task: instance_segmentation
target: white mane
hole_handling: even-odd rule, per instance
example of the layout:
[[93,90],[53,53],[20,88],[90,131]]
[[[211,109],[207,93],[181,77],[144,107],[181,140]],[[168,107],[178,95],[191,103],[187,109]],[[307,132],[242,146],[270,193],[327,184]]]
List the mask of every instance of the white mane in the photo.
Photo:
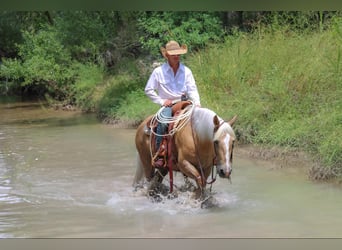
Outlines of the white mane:
[[192,123],[194,130],[200,139],[208,139],[212,140],[213,138],[213,133],[214,125],[212,121],[215,114],[214,112],[208,109],[204,108],[195,108],[193,111]]
[[213,141],[217,137],[223,133],[226,132],[235,137],[234,131],[228,123],[224,123],[223,124],[224,120],[218,116],[220,123],[223,123],[215,134],[213,133],[214,129],[213,119],[216,114],[215,112],[206,108],[195,108],[193,111],[193,116],[192,120],[194,128],[199,138],[204,139],[209,139]]

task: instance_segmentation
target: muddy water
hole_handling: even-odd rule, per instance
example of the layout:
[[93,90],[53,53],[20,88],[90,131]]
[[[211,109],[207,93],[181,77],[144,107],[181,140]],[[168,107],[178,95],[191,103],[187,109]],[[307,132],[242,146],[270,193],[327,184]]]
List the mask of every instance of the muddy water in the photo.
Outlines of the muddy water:
[[[219,178],[213,186],[215,206],[203,210],[198,202],[191,200],[189,192],[179,192],[177,199],[165,199],[159,203],[153,203],[146,198],[144,189],[134,192],[131,186],[135,168],[134,129],[119,129],[100,124],[92,115],[83,115],[76,112],[64,112],[47,109],[41,102],[14,102],[2,101],[0,105],[0,238],[110,238],[175,237],[179,238],[198,237],[214,238],[297,237],[342,237],[342,189],[328,184],[311,183],[297,165],[293,168],[281,169],[271,163],[247,159],[236,154],[232,183]],[[177,173],[175,182],[178,187],[182,186],[183,178]]]

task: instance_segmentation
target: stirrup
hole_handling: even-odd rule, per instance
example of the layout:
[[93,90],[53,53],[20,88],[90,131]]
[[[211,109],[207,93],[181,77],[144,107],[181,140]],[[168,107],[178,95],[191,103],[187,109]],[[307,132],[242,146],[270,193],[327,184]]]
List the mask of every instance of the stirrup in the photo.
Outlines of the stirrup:
[[153,166],[157,168],[161,168],[165,167],[165,162],[163,158],[158,158],[154,161]]

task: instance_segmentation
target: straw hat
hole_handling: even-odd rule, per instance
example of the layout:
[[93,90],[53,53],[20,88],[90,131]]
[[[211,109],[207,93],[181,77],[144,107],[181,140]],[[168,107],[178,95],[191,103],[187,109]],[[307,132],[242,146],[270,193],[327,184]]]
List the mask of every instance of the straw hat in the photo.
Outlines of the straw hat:
[[166,53],[168,53],[170,55],[179,55],[187,53],[187,47],[184,43],[181,47],[176,41],[170,41],[166,44],[165,48],[163,47],[160,49],[163,56],[166,58]]

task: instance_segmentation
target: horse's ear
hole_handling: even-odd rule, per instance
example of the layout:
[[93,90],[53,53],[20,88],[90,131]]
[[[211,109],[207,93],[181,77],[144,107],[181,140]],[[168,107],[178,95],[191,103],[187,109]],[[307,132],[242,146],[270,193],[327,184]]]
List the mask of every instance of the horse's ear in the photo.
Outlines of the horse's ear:
[[235,123],[237,119],[237,115],[235,115],[228,123],[231,125],[229,126],[233,126],[234,122]]
[[213,119],[213,121],[215,128],[214,126],[214,131],[215,133],[220,126],[220,122],[219,119],[217,115],[215,115]]

